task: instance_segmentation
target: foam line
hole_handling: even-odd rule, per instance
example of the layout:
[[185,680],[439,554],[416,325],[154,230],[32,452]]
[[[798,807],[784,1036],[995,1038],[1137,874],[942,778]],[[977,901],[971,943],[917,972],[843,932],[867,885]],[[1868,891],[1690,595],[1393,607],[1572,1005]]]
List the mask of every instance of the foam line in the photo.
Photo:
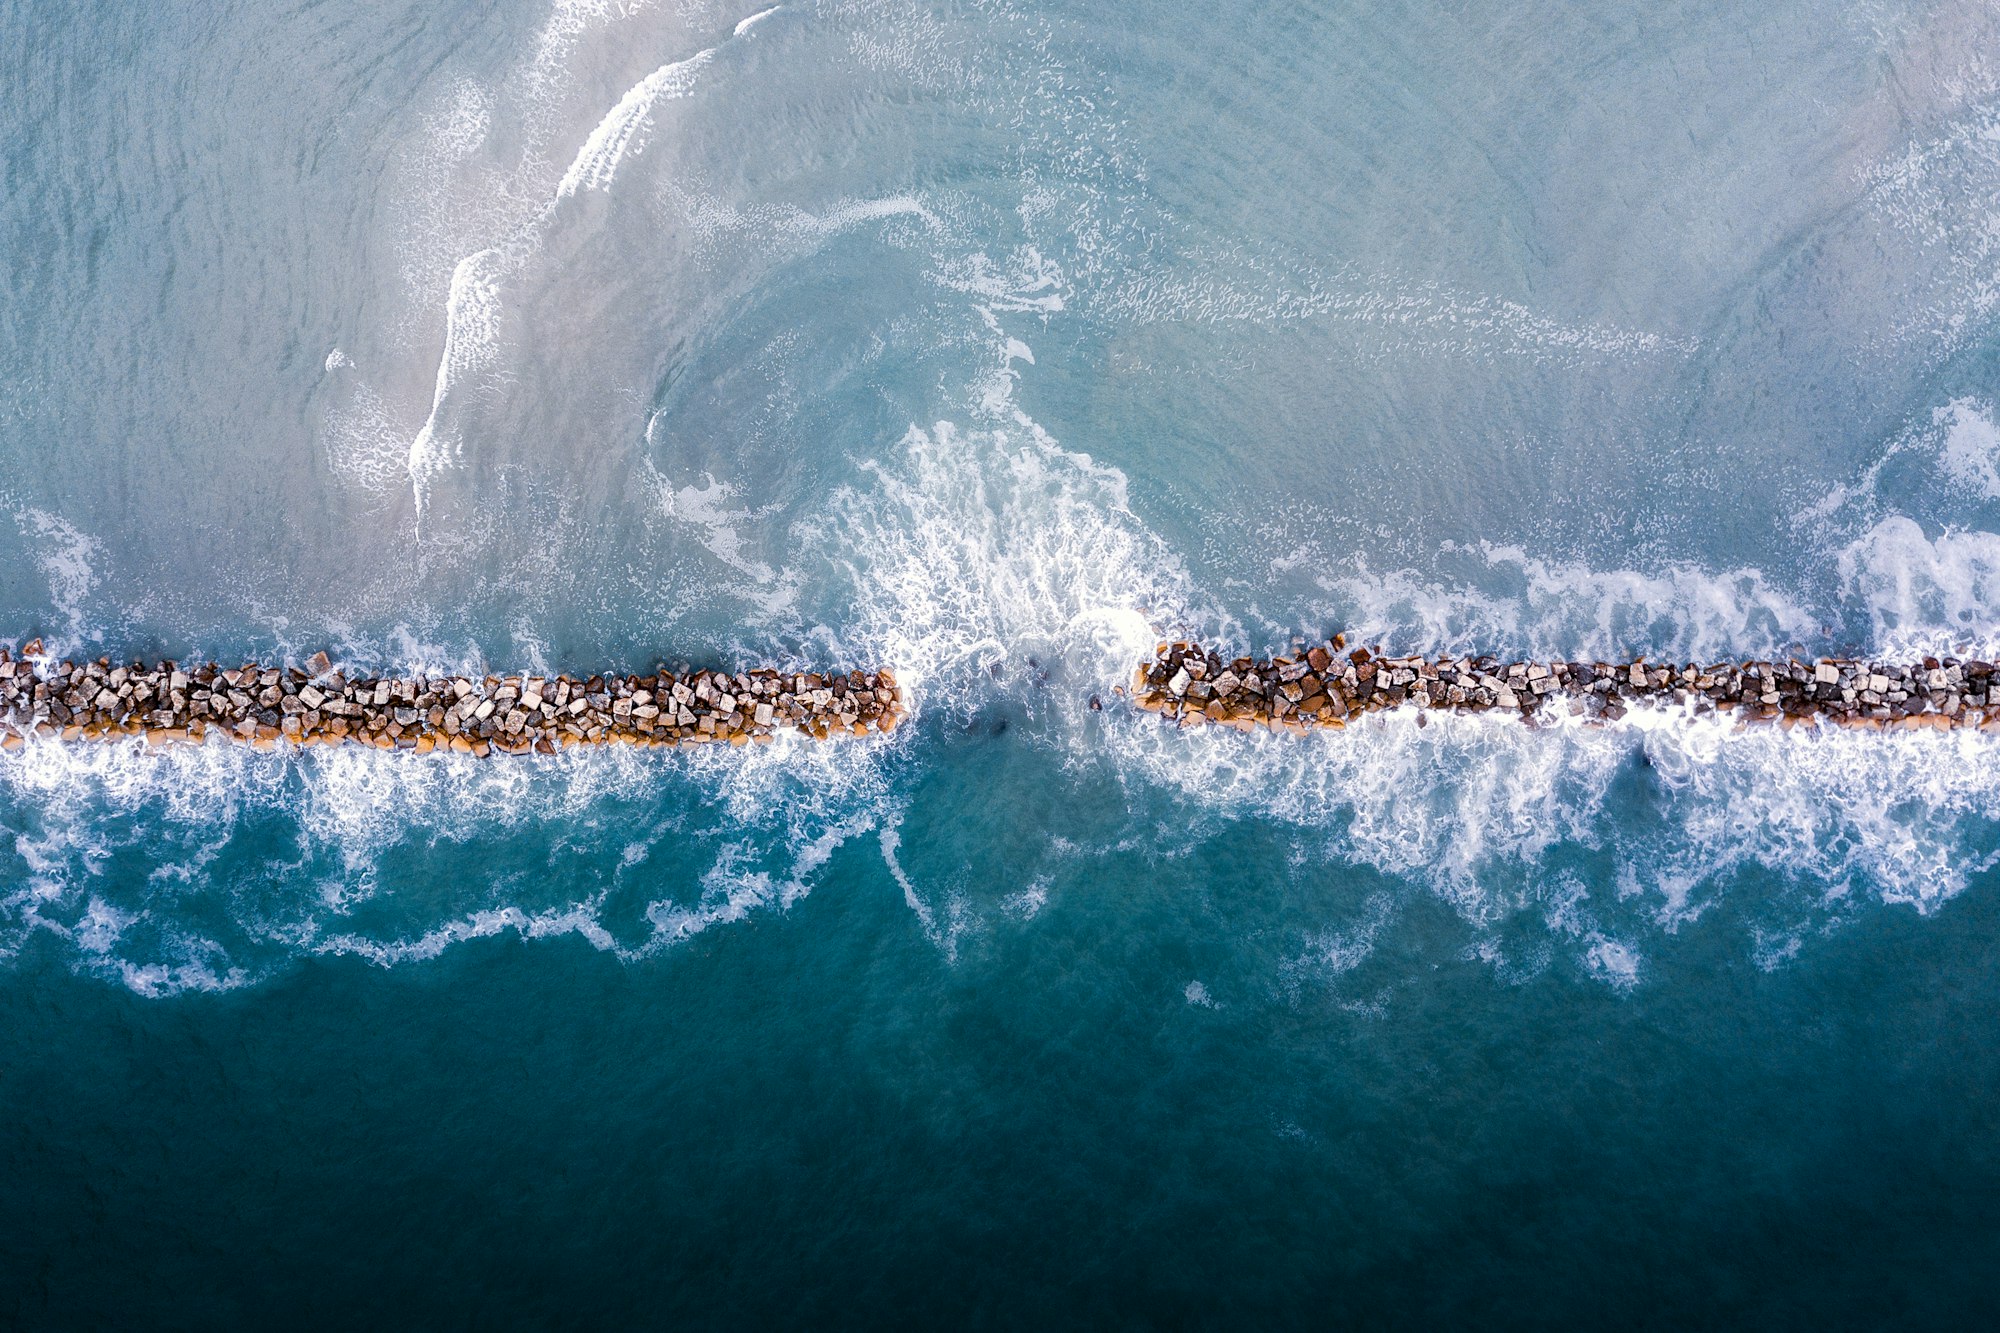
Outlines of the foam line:
[[714,58],[719,48],[709,48],[685,59],[663,65],[633,86],[598,124],[576,156],[556,189],[557,201],[587,190],[607,190],[626,154],[642,150],[652,111],[660,101],[687,96],[694,86],[696,76]]
[[732,36],[741,37],[748,33],[753,27],[769,16],[778,12],[784,6],[780,5],[774,5],[753,14],[740,21],[733,29]]

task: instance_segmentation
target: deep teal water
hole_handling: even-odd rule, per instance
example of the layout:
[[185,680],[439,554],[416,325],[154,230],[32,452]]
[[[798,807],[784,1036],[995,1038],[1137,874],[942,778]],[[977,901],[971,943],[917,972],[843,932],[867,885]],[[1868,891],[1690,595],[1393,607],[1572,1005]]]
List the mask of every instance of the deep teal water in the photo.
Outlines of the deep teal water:
[[[1580,979],[1497,988],[1485,966],[1399,946],[1354,974],[1381,1014],[1358,1013],[1334,985],[1272,986],[1299,903],[1270,847],[1230,840],[1119,902],[1064,903],[1042,935],[968,951],[949,972],[907,931],[901,898],[860,852],[836,856],[820,889],[792,912],[635,970],[573,941],[488,940],[386,975],[354,959],[309,962],[266,987],[163,1004],[61,975],[10,991],[6,1012],[9,1311],[22,1326],[354,1324],[436,1327],[750,1323],[1137,1326],[1447,1323],[1941,1327],[1990,1317],[1995,1062],[1979,1016],[1996,987],[1989,894],[1930,922],[1888,913],[1828,943],[1810,967],[1767,974],[1742,959],[1726,918],[1697,926],[1661,973],[1629,998]],[[1169,980],[1195,968],[1213,977],[1217,1008],[1190,1011]],[[1419,910],[1411,936],[1451,935],[1448,912]]]
[[1324,5],[717,3],[0,4],[0,628],[77,655],[300,656],[325,646],[356,667],[642,667],[665,660],[888,664],[914,692],[915,720],[887,743],[505,763],[39,746],[0,756],[0,1320],[24,1327],[1075,1326],[1978,1326],[1994,1313],[1997,745],[1991,738],[1736,734],[1664,714],[1604,730],[1402,718],[1310,740],[1170,735],[1112,693],[1161,632],[1183,628],[1258,652],[1337,629],[1400,649],[1553,655],[2000,652],[1997,20],[1975,3]]

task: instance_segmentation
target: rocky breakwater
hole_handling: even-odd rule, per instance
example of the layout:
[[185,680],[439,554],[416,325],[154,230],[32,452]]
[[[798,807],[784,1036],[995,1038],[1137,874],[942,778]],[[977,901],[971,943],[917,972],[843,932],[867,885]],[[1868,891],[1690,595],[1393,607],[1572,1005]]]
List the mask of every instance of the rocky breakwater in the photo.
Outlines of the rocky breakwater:
[[476,755],[543,753],[583,743],[652,746],[761,743],[788,729],[821,739],[890,732],[903,717],[903,698],[890,672],[782,673],[775,670],[659,672],[651,675],[348,677],[321,652],[301,667],[199,665],[50,661],[37,640],[15,652],[0,646],[0,747],[16,748],[37,735],[71,740],[142,737],[150,743],[201,742],[216,736],[261,747],[360,744],[386,750],[451,751]]
[[1810,719],[1857,727],[1931,730],[1980,727],[2000,732],[2000,668],[1986,661],[1928,657],[1917,663],[1883,663],[1846,660],[1721,662],[1708,665],[1602,661],[1504,662],[1491,657],[1389,657],[1362,647],[1348,652],[1342,635],[1271,659],[1225,658],[1200,644],[1181,642],[1159,644],[1153,661],[1139,666],[1132,684],[1133,701],[1188,728],[1210,726],[1297,732],[1343,726],[1369,713],[1405,707],[1428,711],[1513,713],[1531,721],[1578,715],[1589,721],[1617,720],[1635,706],[1674,706],[1788,727]]

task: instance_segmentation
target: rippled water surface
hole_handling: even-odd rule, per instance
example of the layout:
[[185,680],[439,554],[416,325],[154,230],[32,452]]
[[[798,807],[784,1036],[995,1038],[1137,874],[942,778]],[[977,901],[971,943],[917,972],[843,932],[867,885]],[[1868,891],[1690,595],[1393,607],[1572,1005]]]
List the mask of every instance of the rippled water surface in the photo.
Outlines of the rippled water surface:
[[149,6],[0,2],[0,630],[86,656],[299,657],[325,646],[357,669],[647,669],[657,661],[885,664],[911,689],[914,719],[884,742],[534,760],[33,745],[0,756],[0,1312],[24,1326],[268,1326],[309,1309],[331,1324],[1279,1325],[1455,1322],[1965,1326],[1992,1312],[1996,959],[2000,739],[1752,731],[1646,712],[1608,729],[1394,716],[1308,740],[1168,732],[1112,694],[1161,633],[1184,630],[1260,652],[1335,630],[1395,649],[1551,656],[2000,653],[2000,15],[1976,3],[1218,5],[625,0]]

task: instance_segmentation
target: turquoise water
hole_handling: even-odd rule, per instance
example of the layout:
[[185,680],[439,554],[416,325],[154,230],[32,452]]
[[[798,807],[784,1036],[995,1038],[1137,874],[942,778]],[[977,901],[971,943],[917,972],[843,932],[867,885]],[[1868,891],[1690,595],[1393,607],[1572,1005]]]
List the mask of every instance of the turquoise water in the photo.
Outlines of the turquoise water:
[[23,1327],[632,1324],[1328,1325],[1338,1323],[1963,1325],[1992,1312],[1995,960],[2000,741],[1985,737],[1741,734],[1657,713],[1606,730],[1399,717],[1311,739],[1171,734],[1111,693],[1165,630],[1267,651],[1336,629],[1399,650],[1555,655],[2000,652],[1999,19],[1977,4],[1367,6],[615,2],[44,7],[0,0],[0,183],[0,625],[73,654],[339,657],[356,667],[595,669],[670,661],[888,665],[911,690],[913,722],[882,743],[505,761],[32,746],[0,760],[0,1312]]

